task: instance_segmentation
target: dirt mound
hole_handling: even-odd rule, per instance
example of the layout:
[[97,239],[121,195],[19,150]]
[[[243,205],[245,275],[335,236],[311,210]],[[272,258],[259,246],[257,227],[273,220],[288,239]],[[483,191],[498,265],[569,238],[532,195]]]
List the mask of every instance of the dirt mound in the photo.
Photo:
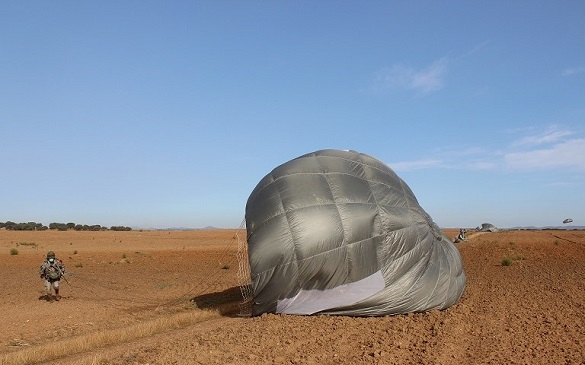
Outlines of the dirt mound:
[[[4,363],[17,363],[17,354],[41,352],[44,345],[89,338],[97,333],[110,334],[126,331],[140,336],[78,352],[55,355],[53,363],[88,364],[382,364],[585,364],[585,231],[505,231],[469,236],[469,240],[458,244],[463,259],[468,281],[462,301],[446,310],[375,318],[269,315],[253,318],[239,317],[235,231],[219,230],[183,232],[19,232],[0,231],[0,253],[5,267],[0,282],[6,293],[0,307],[4,314],[3,329],[0,335],[0,349],[5,354]],[[54,250],[74,274],[67,277],[71,285],[63,284],[63,300],[51,303],[42,300],[42,283],[37,276],[38,267],[48,249]],[[142,336],[137,332],[166,318],[164,326]],[[459,230],[446,230],[448,237],[454,237]],[[18,255],[9,255],[10,248],[18,248]],[[208,313],[198,318],[192,313]]]

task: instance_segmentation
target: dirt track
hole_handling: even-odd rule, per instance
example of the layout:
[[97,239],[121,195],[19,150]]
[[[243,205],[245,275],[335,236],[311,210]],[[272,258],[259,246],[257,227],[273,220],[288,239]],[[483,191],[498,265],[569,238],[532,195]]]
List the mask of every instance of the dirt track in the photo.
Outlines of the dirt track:
[[[52,363],[149,364],[571,364],[585,364],[585,231],[514,231],[471,235],[468,241],[459,244],[468,280],[466,291],[461,301],[447,310],[376,318],[265,315],[257,318],[238,318],[235,230],[179,232],[13,232],[0,230],[0,257],[4,263],[0,283],[4,293],[0,306],[4,316],[0,339],[1,363],[20,363],[16,355],[39,348],[48,343],[56,344],[94,333],[126,328],[183,313],[212,310],[210,317],[145,337],[58,358]],[[37,276],[38,267],[48,249],[55,250],[72,273],[61,291],[64,297],[60,302],[47,302],[42,296],[42,283]],[[505,256],[513,260],[510,266],[501,265]],[[9,255],[10,248],[18,248],[19,255]],[[456,230],[446,230],[454,238]]]

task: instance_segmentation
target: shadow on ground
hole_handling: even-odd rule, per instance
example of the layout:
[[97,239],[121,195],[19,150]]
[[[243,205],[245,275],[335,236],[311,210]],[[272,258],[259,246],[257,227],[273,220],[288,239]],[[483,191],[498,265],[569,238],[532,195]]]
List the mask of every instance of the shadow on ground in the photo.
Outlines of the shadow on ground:
[[47,295],[46,294],[38,297],[38,300],[41,301],[45,301],[49,302],[58,301],[64,297],[59,296]]
[[209,309],[218,310],[222,315],[229,316],[237,315],[240,310],[240,306],[243,301],[240,287],[233,287],[223,291],[198,295],[190,300],[195,307],[202,309]]

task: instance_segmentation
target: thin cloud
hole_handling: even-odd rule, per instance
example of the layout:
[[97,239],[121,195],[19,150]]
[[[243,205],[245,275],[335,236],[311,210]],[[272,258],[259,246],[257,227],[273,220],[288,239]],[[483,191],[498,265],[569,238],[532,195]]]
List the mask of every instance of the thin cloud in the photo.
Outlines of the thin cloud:
[[427,67],[422,69],[417,69],[396,64],[391,67],[382,69],[377,73],[375,89],[395,89],[412,90],[422,94],[428,94],[439,90],[444,87],[444,79],[447,68],[447,61],[445,57],[437,60]]
[[397,162],[389,164],[390,167],[396,171],[408,171],[428,169],[468,170],[489,170],[495,168],[500,165],[496,162],[485,158],[476,160],[470,159],[465,160],[461,155],[459,158],[454,157],[450,159],[426,159],[410,161]]
[[487,152],[484,147],[474,146],[470,146],[453,145],[449,146],[444,146],[434,149],[432,153],[437,154],[447,157],[461,158],[463,156],[476,156],[483,155]]
[[492,43],[492,41],[488,40],[481,43],[474,45],[472,48],[465,52],[461,54],[455,56],[450,59],[454,61],[456,61],[455,62],[463,60],[471,56],[480,51],[488,45]]
[[585,139],[575,139],[555,144],[551,147],[529,151],[508,153],[503,157],[507,167],[515,169],[544,169],[566,167],[580,169],[585,169]]
[[444,163],[440,160],[434,159],[427,159],[425,160],[406,161],[402,162],[390,163],[389,165],[393,170],[400,171],[408,171],[424,169],[440,167]]
[[483,147],[463,146],[456,148],[452,146],[437,148],[431,151],[433,158],[410,161],[396,162],[389,166],[398,171],[405,171],[429,169],[470,170],[496,170],[506,168],[512,170],[526,171],[531,170],[549,170],[561,168],[579,170],[585,170],[585,138],[568,138],[573,132],[561,129],[557,126],[553,125],[543,132],[525,136],[509,145],[489,150]]
[[466,57],[471,55],[477,52],[482,49],[486,46],[492,42],[490,41],[485,41],[475,46],[469,51],[465,54]]
[[553,126],[546,131],[540,134],[528,136],[522,138],[516,141],[512,144],[512,148],[513,147],[534,146],[559,142],[563,138],[574,134],[570,131],[558,130],[556,126]]
[[558,182],[554,182],[547,184],[546,185],[546,186],[553,187],[570,188],[574,187],[578,187],[582,185],[580,182],[570,181],[571,182],[563,181],[556,181]]
[[585,73],[585,66],[580,66],[578,67],[571,67],[567,68],[562,72],[563,76],[571,76],[577,74]]
[[491,170],[497,167],[499,165],[494,161],[473,161],[466,163],[464,166],[469,169],[474,170]]

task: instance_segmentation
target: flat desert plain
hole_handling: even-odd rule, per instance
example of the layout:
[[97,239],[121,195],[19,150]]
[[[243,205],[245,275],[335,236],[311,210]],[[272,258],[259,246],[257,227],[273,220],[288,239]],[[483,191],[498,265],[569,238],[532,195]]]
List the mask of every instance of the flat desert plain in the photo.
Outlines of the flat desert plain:
[[[241,316],[237,253],[238,239],[245,239],[245,232],[236,230],[94,232],[58,231],[20,232],[0,230],[0,257],[2,264],[0,279],[2,324],[0,335],[0,364],[395,364],[585,364],[585,231],[565,230],[505,231],[493,233],[470,233],[467,241],[458,243],[467,277],[467,286],[461,301],[446,310],[371,318],[319,316],[264,315],[252,318]],[[38,267],[49,250],[53,250],[66,266],[68,282],[62,282],[61,301],[46,301]],[[454,238],[458,230],[445,229],[449,237]]]

